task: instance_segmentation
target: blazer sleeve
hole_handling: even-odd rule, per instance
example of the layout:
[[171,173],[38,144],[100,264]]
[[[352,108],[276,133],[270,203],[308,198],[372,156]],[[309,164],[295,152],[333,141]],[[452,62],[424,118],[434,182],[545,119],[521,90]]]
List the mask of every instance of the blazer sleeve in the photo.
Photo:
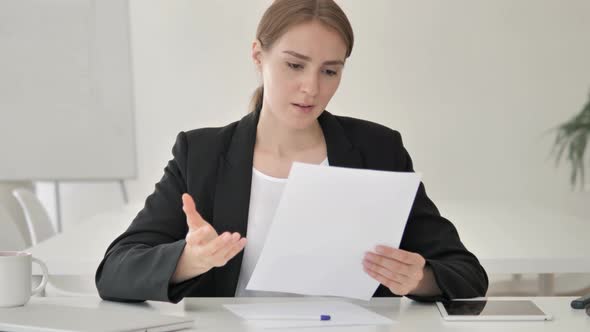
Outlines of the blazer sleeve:
[[178,284],[171,285],[170,280],[176,268],[177,263],[185,245],[185,237],[188,229],[182,206],[181,195],[186,192],[187,140],[185,132],[181,132],[176,138],[176,142],[172,150],[173,156],[165,168],[163,177],[155,186],[155,190],[146,200],[144,208],[140,211],[127,230],[110,244],[103,259],[96,272],[95,281],[100,297],[106,300],[132,302],[148,300],[166,301],[177,303],[187,294],[194,290],[208,276],[202,275]]
[[[418,301],[437,301],[447,299],[480,297],[485,296],[488,286],[488,276],[476,257],[466,249],[462,243],[455,227],[450,221],[441,216],[435,205],[426,194],[424,184],[420,183],[399,248],[412,252],[418,253],[426,259],[426,264],[431,267],[436,281],[442,292],[441,296],[420,296],[408,295],[408,297]],[[401,147],[401,153],[399,153],[399,162],[403,167],[402,171],[414,172],[412,161],[401,140],[401,136],[397,133],[397,146]],[[380,285],[374,296],[389,296],[393,295],[387,287]]]

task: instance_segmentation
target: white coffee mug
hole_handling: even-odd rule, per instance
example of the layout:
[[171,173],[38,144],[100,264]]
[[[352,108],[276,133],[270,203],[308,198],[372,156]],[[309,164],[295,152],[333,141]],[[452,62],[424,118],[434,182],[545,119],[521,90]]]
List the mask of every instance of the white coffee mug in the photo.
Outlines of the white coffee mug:
[[[12,307],[25,305],[29,300],[31,296],[40,293],[44,288],[48,279],[48,270],[45,264],[41,261],[33,257],[30,253],[14,251],[0,251],[0,307]],[[32,262],[39,264],[43,272],[43,277],[40,285],[32,290]]]

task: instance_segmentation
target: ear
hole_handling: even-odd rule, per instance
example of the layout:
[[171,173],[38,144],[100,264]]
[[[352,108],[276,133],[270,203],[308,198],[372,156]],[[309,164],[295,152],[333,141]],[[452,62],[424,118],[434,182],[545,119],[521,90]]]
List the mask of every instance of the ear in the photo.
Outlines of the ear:
[[258,71],[261,71],[262,67],[262,47],[260,42],[257,38],[252,44],[252,51],[251,53],[252,59]]

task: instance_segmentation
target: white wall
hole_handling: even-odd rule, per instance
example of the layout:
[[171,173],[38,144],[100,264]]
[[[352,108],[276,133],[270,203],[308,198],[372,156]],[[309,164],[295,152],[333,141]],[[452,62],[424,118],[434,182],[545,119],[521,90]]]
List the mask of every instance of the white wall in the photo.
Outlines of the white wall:
[[[590,2],[583,0],[504,0],[484,1],[454,0],[440,1],[346,0],[339,2],[348,14],[356,34],[356,44],[345,70],[342,85],[328,108],[333,113],[358,117],[382,123],[400,131],[419,171],[423,172],[427,191],[434,200],[460,199],[527,201],[566,213],[590,218],[590,192],[572,192],[569,185],[569,168],[564,164],[558,170],[549,156],[554,134],[542,136],[545,131],[579,112],[590,90]],[[176,135],[181,130],[230,123],[245,114],[250,95],[258,83],[249,54],[257,23],[269,1],[136,0],[131,2],[133,55],[134,59],[139,178],[128,182],[131,201],[143,200],[160,178]],[[117,184],[102,184],[68,184],[62,186],[63,216],[65,228],[86,216],[122,204]],[[46,184],[40,184],[44,199],[50,207],[52,189]]]

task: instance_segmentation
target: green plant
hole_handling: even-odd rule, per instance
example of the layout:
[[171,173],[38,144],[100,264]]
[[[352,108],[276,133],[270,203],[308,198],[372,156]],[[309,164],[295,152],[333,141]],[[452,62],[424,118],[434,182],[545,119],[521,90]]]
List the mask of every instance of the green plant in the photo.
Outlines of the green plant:
[[553,153],[556,153],[556,165],[558,165],[563,156],[566,151],[566,157],[571,165],[570,181],[573,188],[578,180],[582,188],[584,187],[585,168],[584,163],[584,155],[590,134],[590,94],[589,99],[586,103],[581,112],[568,121],[560,125],[556,128],[557,132],[553,148]]

